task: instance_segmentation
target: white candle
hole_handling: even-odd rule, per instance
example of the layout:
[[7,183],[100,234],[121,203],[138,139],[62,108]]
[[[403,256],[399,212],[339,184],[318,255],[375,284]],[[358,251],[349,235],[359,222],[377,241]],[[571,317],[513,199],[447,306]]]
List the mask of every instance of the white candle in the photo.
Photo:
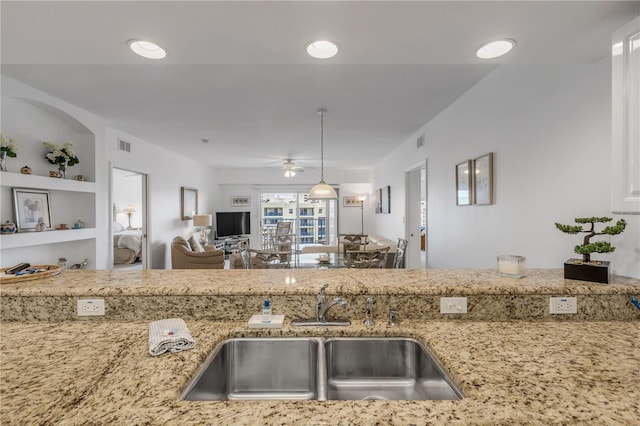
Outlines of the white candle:
[[498,271],[501,275],[515,277],[519,278],[524,276],[524,263],[526,258],[524,256],[508,255],[499,255],[498,258]]

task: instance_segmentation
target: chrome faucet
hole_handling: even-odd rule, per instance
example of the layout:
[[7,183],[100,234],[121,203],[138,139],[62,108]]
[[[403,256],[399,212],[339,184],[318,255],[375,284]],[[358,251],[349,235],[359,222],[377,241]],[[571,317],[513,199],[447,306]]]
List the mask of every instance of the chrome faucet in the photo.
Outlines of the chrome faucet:
[[373,314],[373,305],[375,301],[375,299],[369,296],[366,300],[366,320],[364,321],[364,325],[369,326],[373,326],[376,324],[375,323],[372,318]]
[[315,319],[297,320],[292,321],[292,326],[350,326],[351,324],[349,320],[335,320],[327,321],[326,316],[329,310],[336,305],[340,305],[344,310],[347,306],[347,303],[345,299],[341,297],[337,297],[325,304],[325,289],[330,285],[324,284],[317,294],[316,311],[316,315]]
[[345,310],[347,303],[342,297],[338,297],[334,299],[329,303],[325,304],[325,289],[330,285],[326,284],[319,290],[317,298],[317,303],[316,320],[319,322],[326,322],[326,315],[329,309],[338,304]]

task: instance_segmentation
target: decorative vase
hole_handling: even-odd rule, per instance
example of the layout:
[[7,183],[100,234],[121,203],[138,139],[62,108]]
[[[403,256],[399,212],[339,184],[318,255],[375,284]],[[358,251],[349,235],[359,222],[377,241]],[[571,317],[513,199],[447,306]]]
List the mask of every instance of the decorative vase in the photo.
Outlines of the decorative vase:
[[59,166],[59,170],[60,176],[62,179],[66,179],[67,178],[66,171],[67,166],[66,163],[64,164],[60,164]]
[[16,233],[17,231],[17,226],[13,223],[8,220],[7,219],[6,223],[0,225],[0,233],[5,234]]
[[38,221],[36,225],[35,230],[37,232],[44,232],[46,229],[46,225],[43,221],[43,218],[38,218]]
[[7,172],[6,163],[7,152],[3,151],[1,154],[0,159],[0,171]]

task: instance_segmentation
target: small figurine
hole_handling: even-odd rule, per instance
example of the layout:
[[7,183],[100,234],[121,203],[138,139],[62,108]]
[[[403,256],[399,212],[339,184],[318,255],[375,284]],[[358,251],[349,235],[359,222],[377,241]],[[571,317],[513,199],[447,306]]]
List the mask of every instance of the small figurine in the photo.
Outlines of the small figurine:
[[27,165],[26,165],[20,169],[20,171],[22,174],[26,174],[28,175],[32,174],[32,169]]

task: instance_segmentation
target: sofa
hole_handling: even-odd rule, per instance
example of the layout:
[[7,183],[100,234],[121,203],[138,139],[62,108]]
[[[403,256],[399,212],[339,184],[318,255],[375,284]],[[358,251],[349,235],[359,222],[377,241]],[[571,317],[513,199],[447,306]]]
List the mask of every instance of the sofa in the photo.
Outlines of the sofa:
[[220,250],[208,245],[202,246],[195,237],[191,237],[188,242],[185,238],[179,236],[174,238],[171,244],[171,255],[172,269],[223,269],[225,261],[224,256],[224,251]]

